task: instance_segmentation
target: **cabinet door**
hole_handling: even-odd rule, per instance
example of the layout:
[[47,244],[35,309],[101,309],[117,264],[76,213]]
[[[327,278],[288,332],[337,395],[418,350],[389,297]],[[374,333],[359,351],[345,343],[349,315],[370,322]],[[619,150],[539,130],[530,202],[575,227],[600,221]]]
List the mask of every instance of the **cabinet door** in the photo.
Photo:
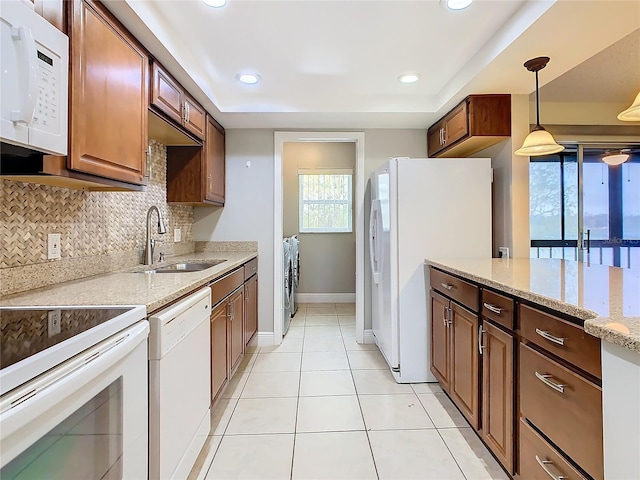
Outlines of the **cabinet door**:
[[182,88],[154,61],[152,71],[153,79],[151,97],[151,105],[155,107],[179,124],[183,123],[183,93]]
[[514,352],[514,336],[489,323],[484,321],[482,368],[483,373],[482,388],[483,395],[482,408],[482,437],[487,445],[510,474],[514,475],[514,376],[513,372],[514,368],[513,358]]
[[450,353],[449,330],[449,301],[442,296],[431,290],[430,295],[431,329],[430,327],[431,337],[430,353],[431,367],[431,371],[438,380],[442,388],[448,392],[450,387],[449,376]]
[[186,95],[184,97],[184,127],[201,139],[205,137],[206,112],[203,107],[199,105],[196,101]]
[[229,376],[227,344],[227,325],[228,321],[227,314],[228,310],[227,306],[227,302],[222,302],[212,310],[210,318],[211,326],[211,383],[212,387],[211,396],[212,402],[217,398],[219,394],[228,382]]
[[258,302],[257,304],[258,281],[258,276],[255,275],[249,278],[245,284],[245,309],[244,316],[245,314],[244,342],[246,346],[249,343],[257,331],[257,323],[258,317],[257,312]]
[[88,0],[77,0],[70,3],[70,120],[68,165],[70,169],[134,184],[144,184],[147,138],[148,94],[148,59],[142,48],[117,22],[107,11]]
[[445,146],[448,146],[454,143],[460,139],[468,135],[469,130],[467,101],[463,101],[460,105],[453,110],[445,119]]
[[229,339],[230,361],[230,370],[233,373],[243,357],[244,349],[244,328],[243,324],[244,310],[244,289],[240,288],[230,297],[229,302],[230,313],[229,318]]
[[478,327],[479,323],[478,316],[452,302],[452,323],[450,328],[451,346],[451,361],[452,369],[450,391],[453,400],[472,426],[477,430],[479,426],[479,387],[478,383],[479,371]]
[[431,157],[437,152],[443,148],[444,144],[444,121],[440,121],[428,129],[427,139],[428,147],[428,156]]
[[66,33],[64,21],[64,5],[63,0],[31,0],[34,5],[34,11],[46,19],[50,23],[60,30]]
[[211,118],[208,118],[205,145],[206,149],[205,162],[205,199],[210,202],[213,202],[219,205],[224,205],[225,199],[225,136],[223,131],[214,122]]

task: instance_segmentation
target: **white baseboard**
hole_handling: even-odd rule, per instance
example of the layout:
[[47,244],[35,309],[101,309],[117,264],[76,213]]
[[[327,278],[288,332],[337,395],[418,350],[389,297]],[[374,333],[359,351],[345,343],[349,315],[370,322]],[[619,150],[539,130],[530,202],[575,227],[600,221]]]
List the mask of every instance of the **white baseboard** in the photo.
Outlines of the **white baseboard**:
[[356,293],[311,293],[307,294],[299,293],[296,296],[296,302],[301,303],[355,303],[356,299]]
[[370,329],[368,329],[364,331],[364,343],[367,344],[375,344],[375,338],[372,330]]
[[274,346],[274,332],[257,332],[256,336],[251,343],[258,347],[267,346]]

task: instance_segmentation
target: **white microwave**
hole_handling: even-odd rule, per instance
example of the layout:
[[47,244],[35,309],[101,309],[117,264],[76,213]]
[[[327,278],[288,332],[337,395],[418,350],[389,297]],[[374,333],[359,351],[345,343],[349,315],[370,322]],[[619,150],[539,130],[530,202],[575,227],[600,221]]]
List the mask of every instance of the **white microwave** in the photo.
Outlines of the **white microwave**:
[[1,117],[0,134],[1,142],[43,153],[61,155],[67,155],[68,109],[68,80],[69,46],[68,37],[35,12],[29,2],[21,0],[0,0],[1,53],[0,62],[0,86],[1,92],[0,105]]

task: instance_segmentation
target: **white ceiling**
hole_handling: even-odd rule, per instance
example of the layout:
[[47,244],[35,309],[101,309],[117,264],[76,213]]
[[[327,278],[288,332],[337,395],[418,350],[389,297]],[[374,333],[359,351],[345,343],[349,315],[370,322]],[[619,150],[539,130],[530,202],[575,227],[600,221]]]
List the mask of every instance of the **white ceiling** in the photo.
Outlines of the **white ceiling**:
[[[198,0],[107,0],[108,7],[226,128],[425,128],[469,93],[531,93],[534,87],[533,76],[521,66],[526,59],[548,54],[553,59],[540,77],[545,85],[640,27],[640,2],[607,0],[477,0],[466,10],[455,12],[444,9],[438,0],[348,0],[336,1],[314,0],[232,0],[222,9],[211,9]],[[627,47],[638,47],[638,34],[594,66],[596,73],[570,71],[570,85],[549,84],[549,98],[576,101],[589,93],[587,88],[575,89],[572,84],[588,78],[599,81],[598,91],[603,91],[602,69],[625,69],[634,53]],[[235,80],[237,72],[257,72],[263,79],[255,86],[245,86]],[[419,72],[421,80],[413,85],[401,84],[396,78],[404,72]],[[621,95],[634,81],[627,81],[606,98]]]

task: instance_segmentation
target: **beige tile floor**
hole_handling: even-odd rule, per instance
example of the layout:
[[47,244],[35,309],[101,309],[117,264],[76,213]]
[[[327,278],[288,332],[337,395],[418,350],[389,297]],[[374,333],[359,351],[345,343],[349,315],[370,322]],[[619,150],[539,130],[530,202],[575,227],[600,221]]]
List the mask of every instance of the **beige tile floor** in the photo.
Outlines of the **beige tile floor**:
[[358,345],[355,340],[355,310],[352,304],[301,304],[282,345],[250,349],[241,366],[212,412],[213,430],[189,478],[224,479],[394,479],[462,479],[504,479],[508,478],[437,384],[396,384],[383,358],[375,345]]

